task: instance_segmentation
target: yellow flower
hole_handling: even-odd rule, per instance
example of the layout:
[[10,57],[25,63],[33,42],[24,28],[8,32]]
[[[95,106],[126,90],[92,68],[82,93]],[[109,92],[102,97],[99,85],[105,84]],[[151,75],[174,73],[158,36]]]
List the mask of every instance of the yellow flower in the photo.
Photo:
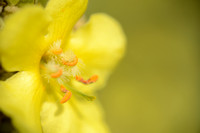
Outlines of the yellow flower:
[[92,100],[94,97],[86,95],[88,94],[93,95],[95,90],[103,87],[108,77],[116,64],[123,56],[126,40],[123,32],[119,24],[112,18],[104,14],[94,14],[87,23],[75,31],[73,28],[78,19],[82,16],[87,6],[87,0],[50,0],[45,9],[39,6],[28,6],[24,7],[6,19],[4,27],[0,34],[0,51],[1,62],[5,70],[12,72],[17,70],[17,73],[5,81],[0,81],[0,108],[4,113],[12,118],[12,122],[19,131],[23,133],[87,133],[105,133],[109,131],[104,123],[102,111],[97,100],[93,102],[85,101],[81,98]]

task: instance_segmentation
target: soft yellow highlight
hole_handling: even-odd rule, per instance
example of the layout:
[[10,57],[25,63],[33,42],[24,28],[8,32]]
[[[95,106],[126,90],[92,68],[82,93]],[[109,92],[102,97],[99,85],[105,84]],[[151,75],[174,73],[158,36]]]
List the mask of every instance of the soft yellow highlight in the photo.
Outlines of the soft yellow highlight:
[[2,55],[2,64],[7,71],[19,71],[24,70],[31,69],[35,67],[39,64],[41,57],[45,49],[47,48],[48,44],[44,42],[44,35],[47,27],[49,23],[50,19],[43,9],[41,7],[35,6],[27,6],[11,16],[7,18],[5,22],[6,26],[5,26],[0,34],[0,52]]
[[70,32],[73,27],[79,18],[81,17],[85,10],[86,9],[88,0],[50,0],[46,7],[46,11],[51,15],[54,21],[51,24],[48,29],[49,29],[49,37],[50,37],[52,41],[63,39],[63,42],[67,39]]

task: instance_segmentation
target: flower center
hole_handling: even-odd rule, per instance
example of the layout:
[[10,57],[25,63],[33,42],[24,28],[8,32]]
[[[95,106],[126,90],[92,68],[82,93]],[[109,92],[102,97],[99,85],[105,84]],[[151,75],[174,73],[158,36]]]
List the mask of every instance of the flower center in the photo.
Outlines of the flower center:
[[43,78],[46,83],[46,84],[50,84],[50,86],[58,86],[60,87],[59,92],[63,97],[60,102],[60,103],[64,103],[68,101],[71,97],[72,96],[72,92],[81,96],[87,99],[88,100],[93,100],[96,98],[92,96],[89,96],[81,92],[77,89],[73,88],[70,81],[75,80],[84,84],[90,84],[95,82],[99,79],[97,75],[91,76],[88,80],[84,80],[80,75],[81,73],[80,69],[82,65],[81,61],[73,52],[69,50],[65,52],[64,53],[61,47],[61,40],[58,40],[52,44],[42,58],[41,62],[40,63],[40,71]]

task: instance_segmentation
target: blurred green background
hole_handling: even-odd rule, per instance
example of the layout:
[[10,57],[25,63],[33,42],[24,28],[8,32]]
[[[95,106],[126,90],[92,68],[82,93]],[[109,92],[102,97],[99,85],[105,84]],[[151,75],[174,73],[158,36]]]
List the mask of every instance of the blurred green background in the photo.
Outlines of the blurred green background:
[[110,128],[113,133],[200,133],[200,122],[199,95],[200,95],[198,86],[199,78],[199,64],[198,60],[199,44],[199,28],[198,30],[199,20],[198,15],[199,1],[189,0],[104,0],[89,0],[89,4],[87,12],[87,16],[96,12],[104,12],[116,18],[122,25],[127,36],[128,43],[125,57],[120,63],[111,77],[108,84],[104,90],[99,91],[99,95],[104,108],[105,108],[106,120]]

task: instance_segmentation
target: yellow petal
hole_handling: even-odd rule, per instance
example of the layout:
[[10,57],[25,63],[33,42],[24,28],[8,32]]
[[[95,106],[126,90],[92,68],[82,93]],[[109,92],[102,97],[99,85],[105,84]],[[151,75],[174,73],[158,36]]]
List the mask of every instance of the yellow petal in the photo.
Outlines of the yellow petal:
[[81,17],[85,10],[86,9],[88,0],[50,0],[47,5],[46,7],[46,11],[52,16],[53,20],[49,27],[49,37],[53,40],[51,41],[62,40],[63,43],[67,38],[67,34],[68,36],[70,32],[77,20]]
[[45,102],[42,109],[41,114],[41,118],[43,130],[46,133],[96,133],[108,133],[108,129],[104,123],[102,114],[101,109],[98,105],[98,104],[94,102],[80,101],[75,101],[74,99],[70,99],[68,102],[61,105],[58,101],[58,103],[54,102]]
[[45,101],[43,105],[42,104],[42,109],[40,114],[42,127],[44,133],[69,133],[72,127],[76,125],[78,126],[76,122],[74,122],[74,114],[72,108],[67,104],[66,106],[65,104],[61,105],[59,100],[57,101],[58,102],[45,99]]
[[78,117],[82,117],[82,121],[81,119],[80,121],[82,125],[81,133],[109,133],[109,130],[104,121],[104,116],[103,111],[100,105],[97,100],[96,100],[92,102],[76,100],[74,103],[77,108],[80,112],[80,116]]
[[7,115],[12,118],[12,121],[15,126],[20,132],[21,133],[42,133],[40,121],[40,111],[43,93],[44,89],[41,82],[40,81],[39,73],[35,72],[27,72],[23,71],[25,72],[20,72],[16,74],[10,78],[5,81],[1,81],[0,84],[0,109]]
[[[86,66],[86,70],[83,72],[86,74],[82,76],[89,77],[93,75],[93,74],[97,74],[99,76],[99,80],[95,83],[86,87],[90,88],[90,89],[99,87],[98,88],[102,87],[113,69],[122,57],[123,57],[125,49],[126,39],[123,31],[119,23],[114,19],[105,14],[94,14],[90,19],[88,23],[84,26],[74,33],[72,33],[70,41],[66,49],[71,49],[78,57],[78,58],[82,59]],[[78,82],[74,81],[74,85],[78,88],[83,88],[86,86]]]
[[4,28],[0,34],[0,51],[2,59],[2,64],[6,70],[11,71],[15,71],[26,70],[36,66],[39,62],[42,55],[48,44],[43,42],[44,38],[44,32],[47,27],[49,22],[49,18],[45,12],[41,7],[37,6],[27,6],[16,13],[12,15],[9,16],[6,20]]

